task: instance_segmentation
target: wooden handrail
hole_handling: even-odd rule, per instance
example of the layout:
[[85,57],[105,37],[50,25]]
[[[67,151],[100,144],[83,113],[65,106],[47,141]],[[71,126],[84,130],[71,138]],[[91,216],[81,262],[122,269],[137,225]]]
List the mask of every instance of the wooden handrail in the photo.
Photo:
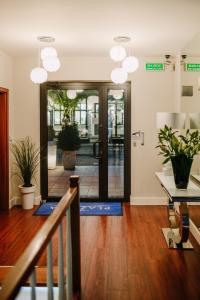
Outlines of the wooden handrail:
[[[2,283],[0,294],[0,300],[7,300],[14,299],[18,292],[20,288],[31,273],[33,269],[47,245],[48,244],[62,219],[66,214],[67,210],[73,202],[74,200],[78,200],[74,202],[80,203],[79,202],[79,176],[70,176],[70,187],[57,206],[51,215],[47,219],[46,221],[18,260],[16,264],[12,269],[7,275]],[[77,245],[80,251],[80,244]],[[80,204],[74,204],[76,208],[78,207],[76,206]],[[70,230],[73,232],[73,229]],[[80,231],[77,232],[80,234]],[[80,252],[79,255],[80,258]]]

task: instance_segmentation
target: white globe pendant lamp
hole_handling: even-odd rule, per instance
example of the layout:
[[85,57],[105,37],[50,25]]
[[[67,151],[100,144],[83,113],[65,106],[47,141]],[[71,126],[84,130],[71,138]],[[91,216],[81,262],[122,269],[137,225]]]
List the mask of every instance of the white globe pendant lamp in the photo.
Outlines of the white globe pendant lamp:
[[118,100],[122,99],[123,95],[123,90],[113,90],[112,93],[113,98],[117,100]]
[[[39,58],[38,67],[32,69],[30,75],[30,79],[35,83],[40,84],[46,81],[47,81],[48,75],[47,71],[49,72],[53,72],[57,71],[60,67],[60,61],[57,56],[57,52],[55,48],[53,47],[44,47],[40,52],[40,46],[38,46],[39,50]],[[40,36],[36,39],[40,42],[50,43],[55,42],[55,38],[50,36]],[[41,61],[42,62],[42,66],[44,67],[41,67]]]
[[129,56],[125,58],[122,63],[122,66],[125,71],[129,73],[135,72],[138,68],[139,67],[139,63],[138,59],[134,56]]
[[122,61],[126,56],[126,50],[123,46],[119,45],[115,46],[113,46],[110,50],[110,56],[112,60],[117,62],[118,61]]
[[77,94],[76,90],[67,90],[67,97],[72,100],[76,98]]
[[53,47],[46,47],[42,49],[41,52],[41,59],[43,60],[47,58],[48,57],[57,57],[57,52],[55,48]]
[[46,81],[47,81],[48,75],[47,71],[43,68],[39,67],[35,67],[37,68],[32,69],[30,75],[31,80],[35,83],[38,84],[40,84]]
[[111,80],[116,84],[121,84],[125,83],[128,77],[128,74],[127,73],[123,68],[119,67],[120,68],[116,68],[112,70],[111,75]]
[[45,57],[47,58],[43,59],[42,63],[44,68],[46,69],[46,71],[50,72],[54,72],[58,70],[60,67],[60,59],[59,61],[58,57]]

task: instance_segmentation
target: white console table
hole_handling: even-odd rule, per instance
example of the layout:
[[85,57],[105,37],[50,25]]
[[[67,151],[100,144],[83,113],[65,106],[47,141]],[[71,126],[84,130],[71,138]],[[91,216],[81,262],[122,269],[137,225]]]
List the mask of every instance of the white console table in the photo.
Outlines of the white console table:
[[[157,172],[156,176],[168,197],[168,204],[167,208],[168,212],[168,216],[170,228],[163,228],[162,230],[167,243],[169,248],[184,249],[193,249],[192,245],[189,240],[189,214],[187,202],[200,202],[200,187],[190,180],[189,181],[187,190],[177,189],[175,185],[173,176],[167,176],[162,173]],[[179,204],[178,209],[175,203]]]

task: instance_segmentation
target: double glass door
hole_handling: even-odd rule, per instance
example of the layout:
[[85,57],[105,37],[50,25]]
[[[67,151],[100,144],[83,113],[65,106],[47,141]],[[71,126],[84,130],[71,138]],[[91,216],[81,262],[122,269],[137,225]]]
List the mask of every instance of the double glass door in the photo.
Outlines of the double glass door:
[[[80,175],[80,195],[81,199],[91,201],[129,200],[130,190],[130,130],[129,122],[130,106],[129,97],[130,93],[128,84],[118,87],[109,83],[62,83],[58,85],[57,83],[48,83],[41,86],[41,147],[45,149],[45,154],[41,160],[41,189],[43,198],[61,198],[69,187],[69,177],[72,175]],[[73,143],[74,136],[70,136],[70,132],[64,136],[65,142],[65,150],[60,142],[61,136],[66,126],[69,128],[75,126],[77,131],[79,143],[73,148],[69,149],[68,144]]]

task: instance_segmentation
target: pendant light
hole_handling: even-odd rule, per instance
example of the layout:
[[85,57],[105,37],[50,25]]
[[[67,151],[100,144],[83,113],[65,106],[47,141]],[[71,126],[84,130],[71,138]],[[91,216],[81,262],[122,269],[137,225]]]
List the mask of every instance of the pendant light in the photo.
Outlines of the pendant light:
[[42,64],[43,62],[43,67],[49,72],[54,72],[58,71],[58,70],[60,67],[60,59],[59,61],[58,57],[54,56],[52,57],[47,57],[43,60]]
[[[41,54],[40,51],[40,46],[39,48],[39,66],[35,68],[32,69],[30,75],[31,80],[35,83],[40,84],[46,81],[47,81],[48,75],[47,71],[49,72],[53,72],[57,71],[60,67],[60,62],[57,56],[57,52],[55,48],[53,47],[45,47],[41,50]],[[50,36],[40,36],[36,39],[40,42],[43,42],[48,43],[55,42],[55,38],[54,38]],[[42,61],[42,67],[40,66],[41,64],[41,59]]]
[[120,67],[121,68],[114,68],[116,69],[112,70],[111,75],[111,79],[114,83],[118,84],[122,84],[126,82],[128,77],[128,76],[127,72],[124,69]]
[[33,82],[37,84],[40,84],[46,81],[47,81],[48,75],[47,71],[43,68],[39,67],[35,67],[37,68],[34,68],[31,70],[30,77]]
[[76,98],[77,96],[77,91],[75,90],[67,90],[67,97],[72,100]]
[[123,46],[119,45],[115,46],[113,46],[110,50],[110,56],[112,60],[116,62],[118,61],[122,61],[126,56],[126,50]]
[[129,56],[125,58],[122,63],[122,66],[125,71],[129,73],[135,72],[138,68],[139,67],[139,63],[138,59],[134,56]]
[[128,78],[128,73],[130,73],[134,72],[138,69],[139,65],[139,61],[138,60],[135,56],[127,56],[126,58],[126,48],[121,45],[121,44],[130,42],[130,37],[122,36],[118,36],[120,37],[115,37],[114,40],[119,45],[113,46],[110,50],[110,55],[111,59],[117,62],[118,62],[122,61],[121,65],[118,67],[112,70],[111,75],[111,79],[114,83],[118,84],[122,84],[126,82]]
[[42,49],[41,52],[41,59],[43,60],[47,58],[48,57],[57,57],[57,52],[55,48],[53,47],[46,47]]

